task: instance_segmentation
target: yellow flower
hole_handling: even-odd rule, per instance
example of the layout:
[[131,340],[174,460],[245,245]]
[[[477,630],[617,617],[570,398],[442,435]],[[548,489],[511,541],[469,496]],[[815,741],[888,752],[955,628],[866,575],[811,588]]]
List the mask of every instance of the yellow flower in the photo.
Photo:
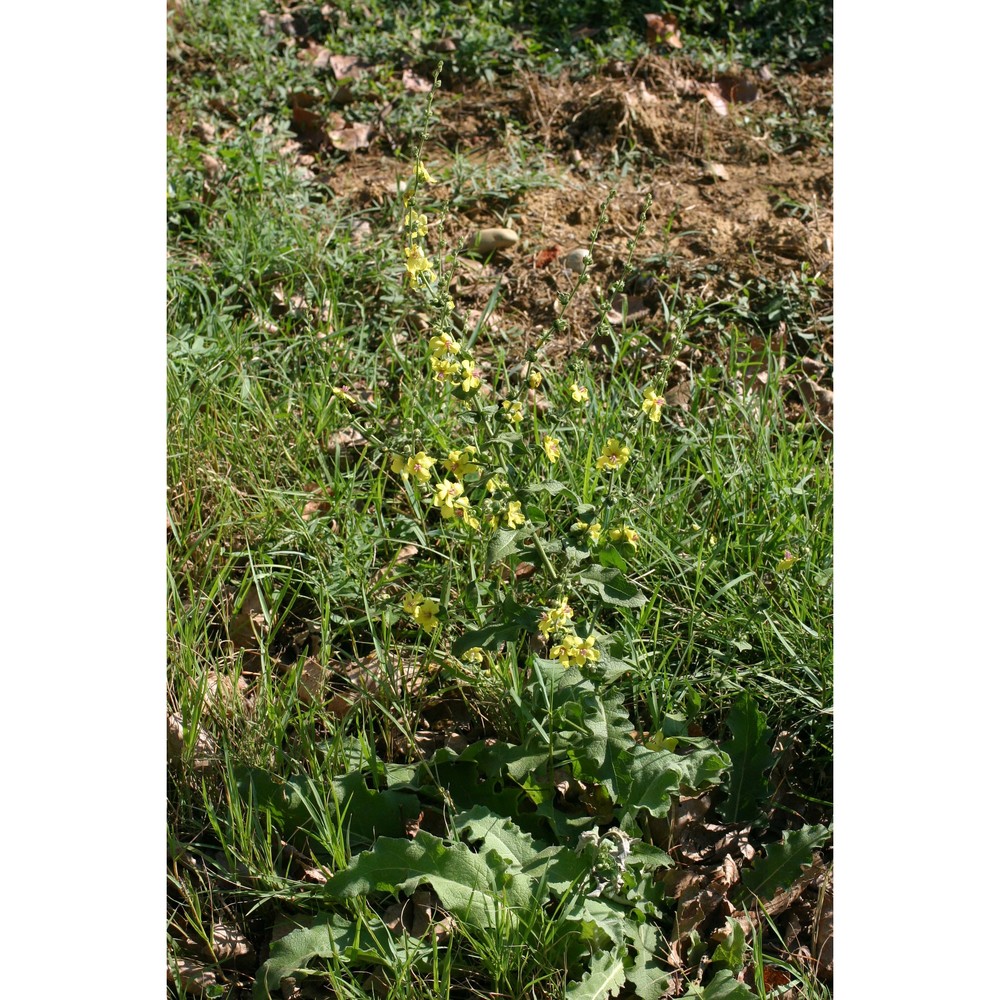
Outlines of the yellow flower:
[[426,482],[430,480],[431,471],[436,461],[422,451],[415,456],[408,459],[406,465],[406,470],[409,474],[414,475],[416,479],[422,482]]
[[484,650],[479,646],[471,648],[464,653],[461,658],[465,662],[477,664],[482,664],[484,660]]
[[558,459],[560,455],[560,445],[557,439],[547,434],[543,436],[542,448],[546,457],[551,463],[555,463]]
[[403,598],[402,605],[404,612],[411,616],[415,615],[418,608],[422,605],[426,598],[420,593],[412,593]]
[[391,468],[393,472],[400,475],[404,479],[408,479],[409,475],[406,464],[406,459],[401,455],[393,453]]
[[661,414],[662,408],[667,404],[664,396],[657,394],[651,387],[644,392],[644,400],[642,404],[642,410],[649,418],[653,422],[659,422],[661,418]]
[[615,438],[609,438],[603,448],[602,454],[597,460],[597,468],[602,471],[619,469],[625,465],[630,455],[630,448]]
[[639,536],[637,531],[629,525],[623,524],[615,528],[609,530],[609,538],[613,541],[624,541],[636,550],[639,548]]
[[439,381],[460,374],[461,370],[460,362],[449,360],[445,358],[432,357],[431,362],[432,368],[435,373],[435,376]]
[[520,423],[523,419],[523,403],[519,401],[504,400],[502,405],[506,418],[512,423],[516,425]]
[[486,488],[489,493],[492,494],[500,490],[509,488],[506,478],[502,475],[498,475],[493,477],[492,477],[487,481]]
[[430,338],[430,347],[434,358],[445,358],[449,354],[456,354],[460,353],[460,346],[447,332]]
[[481,386],[482,382],[481,378],[475,373],[474,361],[470,359],[463,359],[460,363],[460,372],[455,374],[460,374],[463,376],[460,383],[453,383],[453,385],[460,385],[463,391],[468,393],[473,391]]
[[537,388],[540,386],[543,379],[541,372],[537,371],[533,371],[529,376],[528,381],[531,388]]
[[446,504],[451,506],[464,492],[464,488],[461,483],[445,479],[436,485],[433,500],[434,506],[439,507]]
[[589,537],[592,543],[597,543],[600,539],[602,532],[600,523],[596,521],[591,522],[589,525],[582,521],[577,521],[571,526],[571,530],[576,533],[586,533]]
[[418,245],[403,247],[406,258],[405,265],[407,273],[407,283],[409,287],[416,287],[418,283],[418,276],[422,273],[426,273],[430,281],[435,281],[437,277],[433,270],[430,262],[425,256],[422,247]]
[[547,609],[542,615],[539,621],[539,630],[547,639],[553,632],[567,627],[574,614],[573,610],[563,596],[555,606]]
[[589,390],[585,387],[581,387],[575,381],[571,386],[571,392],[573,400],[578,403],[585,402],[589,399]]
[[510,529],[515,529],[520,525],[526,523],[526,518],[521,512],[521,501],[512,501],[508,503],[505,515],[507,520],[507,524]]
[[413,616],[418,625],[428,633],[432,633],[437,626],[440,602],[432,598],[427,598],[413,611]]
[[443,505],[441,509],[443,518],[456,518],[460,520],[473,530],[477,532],[480,528],[480,524],[479,520],[472,512],[468,497],[462,496],[449,505]]
[[413,231],[416,236],[421,237],[426,236],[428,229],[426,215],[415,213],[413,209],[409,208],[405,217],[404,223],[407,228]]
[[469,457],[477,453],[476,445],[467,445],[464,449],[449,451],[447,459],[442,460],[443,467],[461,481],[466,475],[477,473],[478,467]]
[[785,550],[784,556],[777,564],[775,568],[777,571],[782,572],[787,571],[797,561],[797,557],[792,554],[789,550]]
[[551,649],[551,658],[558,659],[564,668],[584,666],[588,662],[596,662],[599,658],[599,652],[594,648],[595,640],[593,635],[584,640],[571,633],[567,633],[562,638],[559,644]]
[[417,179],[426,183],[431,184],[435,183],[427,171],[423,163],[418,160],[413,167],[413,176]]

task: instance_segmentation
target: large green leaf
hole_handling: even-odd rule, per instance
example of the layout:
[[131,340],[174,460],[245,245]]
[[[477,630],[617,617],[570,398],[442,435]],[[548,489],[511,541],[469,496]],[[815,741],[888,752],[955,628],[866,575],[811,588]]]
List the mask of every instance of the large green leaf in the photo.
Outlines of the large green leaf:
[[735,979],[731,970],[724,969],[715,974],[707,987],[692,986],[690,990],[684,994],[681,1000],[756,1000],[756,994],[749,989],[745,984]]
[[546,845],[540,841],[536,841],[508,818],[499,816],[486,807],[479,805],[457,815],[454,819],[454,831],[475,844],[481,844],[481,852],[493,851],[519,869],[534,860]]
[[268,960],[258,970],[253,990],[254,1000],[269,1000],[271,990],[278,990],[282,979],[308,967],[309,963],[316,958],[328,959],[336,957],[352,965],[360,963],[370,965],[385,964],[385,957],[401,947],[406,949],[410,958],[418,948],[430,954],[430,946],[411,939],[403,944],[383,925],[370,926],[364,921],[353,921],[337,913],[306,914],[291,918],[292,922],[299,925],[270,943]]
[[605,1000],[609,997],[618,995],[625,982],[625,972],[623,959],[620,951],[600,953],[593,958],[590,971],[582,977],[579,982],[568,985],[564,995],[566,1000]]
[[764,715],[759,711],[750,693],[745,690],[734,703],[724,723],[732,734],[732,739],[720,746],[729,755],[732,762],[728,796],[721,806],[720,815],[723,821],[729,823],[743,822],[755,819],[759,813],[761,802],[769,797],[770,789],[768,776],[774,762],[771,747],[771,730],[767,727]]
[[730,765],[726,754],[713,750],[695,750],[683,756],[668,750],[653,751],[638,746],[632,754],[628,790],[620,805],[625,814],[645,808],[653,816],[662,818],[668,815],[673,801],[681,794],[696,792],[720,782],[723,771]]
[[399,836],[404,833],[405,821],[416,817],[422,808],[414,791],[403,789],[375,791],[367,786],[364,773],[359,771],[330,778],[320,786],[307,775],[297,775],[283,780],[260,768],[242,767],[237,770],[238,786],[245,800],[258,810],[267,811],[284,837],[292,840],[298,833],[309,837],[312,847],[319,847],[318,817],[338,811],[349,820],[351,845],[368,845],[380,836]]
[[530,903],[532,893],[529,881],[522,873],[509,874],[507,862],[493,851],[478,854],[464,844],[449,844],[425,831],[419,831],[413,840],[402,838],[379,838],[373,849],[355,857],[346,869],[334,875],[324,886],[323,893],[335,899],[345,899],[377,892],[394,892],[401,890],[411,895],[421,884],[431,884],[446,910],[463,921],[478,928],[494,927],[503,917],[516,924],[516,911]]
[[642,607],[648,599],[617,568],[591,565],[580,576],[581,581],[596,593],[607,605],[631,608]]
[[657,958],[665,953],[666,945],[656,926],[651,921],[642,924],[632,923],[629,929],[630,942],[635,950],[634,960],[626,963],[626,975],[636,994],[642,1000],[659,1000],[671,982],[671,974]]
[[779,888],[788,889],[802,873],[802,867],[812,863],[812,851],[828,841],[831,830],[822,824],[784,832],[781,843],[770,844],[765,848],[766,856],[756,861],[754,865],[744,870],[740,889],[735,898],[736,905],[744,907],[751,906],[755,899],[771,900]]
[[490,540],[487,552],[487,563],[491,565],[504,559],[516,553],[518,548],[518,542],[529,535],[533,529],[524,527],[516,529],[499,528]]

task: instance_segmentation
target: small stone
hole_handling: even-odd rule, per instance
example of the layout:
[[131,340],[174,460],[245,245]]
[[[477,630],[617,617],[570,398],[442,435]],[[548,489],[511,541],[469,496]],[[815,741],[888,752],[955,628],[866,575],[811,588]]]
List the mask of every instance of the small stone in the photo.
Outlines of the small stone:
[[487,256],[499,250],[503,250],[513,246],[518,242],[519,236],[514,230],[506,228],[489,228],[480,230],[470,236],[462,248],[464,252],[481,256]]
[[562,259],[566,267],[578,274],[583,274],[587,267],[589,252],[589,248],[577,248],[567,253]]

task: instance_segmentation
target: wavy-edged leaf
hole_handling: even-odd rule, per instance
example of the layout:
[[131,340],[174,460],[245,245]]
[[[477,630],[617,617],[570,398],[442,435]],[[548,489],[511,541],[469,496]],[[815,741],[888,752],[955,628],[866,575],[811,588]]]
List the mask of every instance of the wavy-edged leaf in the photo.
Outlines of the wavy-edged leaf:
[[[289,918],[297,926],[271,942],[268,958],[258,970],[253,989],[253,1000],[270,1000],[270,991],[279,989],[282,979],[308,967],[309,963],[316,958],[327,959],[337,957],[348,963],[360,960],[371,964],[383,964],[386,956],[394,952],[401,944],[384,925],[369,926],[365,921],[354,921],[335,913],[319,913]],[[418,948],[430,953],[430,946],[410,940],[404,946],[411,957]]]
[[831,832],[829,827],[823,825],[807,826],[795,831],[785,831],[781,842],[767,845],[765,856],[743,871],[742,883],[734,901],[739,906],[750,906],[756,899],[771,900],[779,888],[789,888],[802,873],[802,868],[812,863],[812,852],[823,845],[829,839]]
[[731,970],[724,969],[716,973],[707,987],[692,986],[690,990],[684,994],[681,1000],[756,1000],[756,995],[743,983],[735,979]]
[[511,529],[499,528],[490,540],[487,552],[487,563],[491,565],[504,559],[516,553],[519,541],[530,533],[530,529],[521,528],[517,529]]
[[515,641],[523,630],[519,625],[502,623],[487,626],[482,629],[466,632],[455,641],[452,647],[452,653],[459,657],[468,650],[478,647],[489,652],[495,652],[503,643]]
[[485,806],[479,805],[458,814],[454,820],[454,829],[457,834],[464,835],[472,843],[481,844],[480,852],[493,851],[519,868],[533,861],[546,845],[535,840],[507,817],[501,817]]
[[647,597],[616,568],[601,566],[589,566],[580,576],[581,581],[598,594],[602,601],[611,606],[634,608],[642,607],[647,601]]
[[770,790],[768,776],[774,762],[771,746],[771,732],[749,691],[744,691],[732,706],[725,723],[733,738],[720,746],[729,755],[732,762],[728,796],[721,806],[720,815],[724,823],[747,822],[756,818],[762,801],[768,798]]
[[579,982],[568,985],[564,995],[566,1000],[605,1000],[609,997],[618,995],[625,982],[625,972],[622,954],[605,952],[595,955],[589,972],[583,976]]
[[659,1000],[670,984],[672,976],[657,957],[665,955],[666,948],[664,940],[654,924],[650,922],[640,924],[632,923],[629,929],[630,942],[635,950],[635,958],[626,964],[626,975],[636,995],[643,1000]]
[[652,816],[662,818],[668,816],[673,800],[683,793],[695,793],[720,782],[722,773],[730,766],[728,755],[716,750],[695,750],[683,756],[668,750],[653,751],[640,747],[634,751],[630,770],[628,791],[620,805],[625,812],[641,809],[647,809]]
[[376,892],[394,892],[401,890],[411,895],[421,884],[431,884],[447,911],[476,928],[494,927],[502,918],[517,923],[516,911],[531,901],[531,888],[526,876],[519,874],[509,874],[506,862],[494,852],[476,853],[464,844],[448,844],[425,831],[419,831],[414,839],[380,838],[372,849],[353,858],[346,869],[335,874],[323,887],[324,894],[339,900]]

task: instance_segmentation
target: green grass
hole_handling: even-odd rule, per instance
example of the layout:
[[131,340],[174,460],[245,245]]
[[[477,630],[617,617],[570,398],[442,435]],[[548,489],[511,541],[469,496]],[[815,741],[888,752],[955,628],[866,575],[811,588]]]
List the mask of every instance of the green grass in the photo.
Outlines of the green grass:
[[[524,390],[513,374],[522,352],[483,338],[474,350],[493,395],[463,401],[429,377],[427,335],[417,331],[414,312],[447,318],[403,285],[401,203],[392,199],[363,210],[296,175],[277,152],[288,134],[286,94],[313,80],[279,38],[262,36],[251,3],[189,3],[173,39],[172,114],[194,120],[215,100],[227,107],[232,131],[211,149],[223,170],[206,192],[200,140],[178,128],[168,143],[168,504],[168,680],[170,707],[183,720],[185,740],[169,785],[169,938],[211,942],[213,925],[234,923],[261,944],[284,916],[331,929],[312,971],[339,996],[583,996],[582,977],[624,974],[646,954],[638,927],[669,926],[670,907],[646,862],[631,864],[620,899],[590,898],[589,871],[563,872],[595,814],[648,838],[637,776],[650,760],[627,736],[633,728],[669,748],[716,755],[736,696],[749,690],[771,730],[798,748],[787,827],[829,819],[832,718],[832,477],[830,434],[815,415],[790,421],[779,374],[791,374],[824,322],[820,285],[807,271],[740,284],[724,299],[706,302],[678,290],[670,309],[671,354],[700,350],[704,358],[689,373],[690,407],[666,409],[659,425],[641,416],[642,391],[671,369],[642,335],[619,336],[597,360],[582,354],[565,370],[529,353],[551,408],[510,429],[495,404]],[[486,79],[518,68],[580,68],[640,52],[642,4],[514,4],[419,4],[405,25],[389,5],[370,4],[371,18],[343,4],[352,51],[388,66],[419,59],[426,40],[462,34],[448,73]],[[470,849],[482,812],[498,820],[497,850],[516,854],[488,894],[498,919],[459,918],[439,943],[386,931],[388,905],[403,885],[374,883],[363,892],[304,879],[302,857],[344,879],[375,849],[402,850],[402,822],[426,814],[423,829],[442,841],[442,879],[469,853],[483,865],[494,855]],[[464,533],[390,469],[392,456],[424,450],[439,458],[469,442],[508,480],[536,529],[496,555],[497,532]],[[682,24],[705,29],[704,51],[733,59],[810,58],[826,46],[822,5],[720,3],[685,6]],[[503,205],[546,180],[541,150],[514,134],[502,169],[455,159],[440,166],[449,195],[420,205],[432,218],[460,205]],[[564,594],[598,641],[600,662],[569,672],[537,655],[537,612]],[[618,542],[589,553],[571,526],[579,517],[638,530],[638,550]],[[747,394],[746,339],[771,332],[786,323],[794,350],[767,349],[755,361],[770,377]],[[402,610],[404,594],[418,591],[441,600],[441,627],[425,635]],[[332,664],[342,703],[302,697],[303,678],[315,663]],[[553,787],[561,768],[586,786],[592,812],[558,807]],[[479,666],[448,653],[466,634],[504,628]],[[627,440],[634,452],[619,476],[595,471],[595,461],[609,436]],[[420,134],[422,103],[404,102],[390,122],[409,142]],[[542,432],[558,437],[562,456],[551,469],[535,445]],[[491,508],[484,477],[466,483],[484,523]],[[363,385],[371,400],[348,406],[333,391]],[[601,32],[575,41],[571,30],[590,13]],[[724,780],[706,764],[689,791]],[[760,972],[765,960],[760,936],[744,956]],[[473,744],[465,757],[446,745],[452,731]],[[371,240],[352,241],[352,222],[371,225]],[[393,91],[388,73],[374,88],[373,104]],[[792,969],[814,996],[826,994],[805,971]],[[252,697],[225,690],[242,672]],[[570,397],[574,380],[591,392],[582,406]],[[319,497],[329,506],[306,519],[306,503]],[[367,680],[348,675],[358,661],[371,664]],[[512,570],[526,561],[536,570],[522,580]],[[352,425],[363,441],[337,437]]]

